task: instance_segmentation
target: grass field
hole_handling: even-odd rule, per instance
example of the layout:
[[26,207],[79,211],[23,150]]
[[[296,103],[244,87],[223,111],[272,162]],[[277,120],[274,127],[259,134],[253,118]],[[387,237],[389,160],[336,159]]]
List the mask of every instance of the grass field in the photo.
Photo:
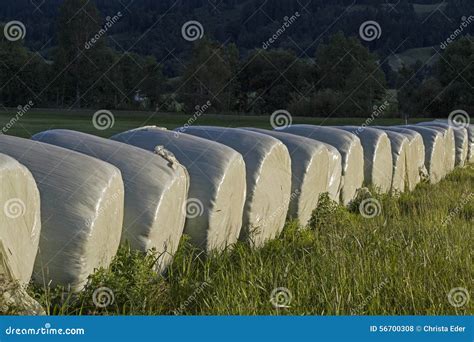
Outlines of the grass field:
[[[472,300],[460,307],[451,306],[448,296],[451,289],[460,287],[472,291],[474,268],[472,247],[473,235],[474,205],[472,189],[474,185],[474,167],[458,169],[437,185],[420,184],[414,192],[402,194],[398,197],[377,196],[381,209],[378,216],[367,218],[360,215],[357,204],[351,209],[342,208],[326,199],[314,214],[310,227],[303,229],[295,222],[288,222],[282,236],[259,249],[253,250],[241,242],[232,249],[219,254],[205,256],[184,241],[167,275],[157,276],[152,270],[154,257],[132,252],[123,246],[109,270],[100,270],[92,277],[85,291],[75,296],[64,294],[60,289],[30,288],[30,293],[52,314],[177,314],[182,315],[207,314],[333,315],[354,314],[457,315],[474,313]],[[94,304],[100,290],[105,307],[99,308]],[[277,291],[277,296],[272,296],[272,291]]]
[[[113,111],[114,119],[114,126],[105,130],[99,130],[94,127],[92,120],[95,110],[57,110],[33,109],[19,118],[12,127],[6,130],[6,134],[29,138],[34,134],[46,130],[56,128],[66,128],[106,137],[130,129],[146,125],[155,125],[172,129],[185,125],[193,115],[173,114],[133,111]],[[195,120],[193,125],[210,125],[234,127],[242,127],[249,126],[263,128],[271,128],[269,116],[225,115],[204,114]],[[293,117],[293,123],[300,123],[320,125],[361,125],[369,118],[321,118]],[[8,124],[15,117],[16,109],[0,112],[0,130]],[[403,119],[385,118],[377,118],[370,124],[375,125],[387,125],[404,124]],[[425,118],[410,119],[410,123],[429,120]]]

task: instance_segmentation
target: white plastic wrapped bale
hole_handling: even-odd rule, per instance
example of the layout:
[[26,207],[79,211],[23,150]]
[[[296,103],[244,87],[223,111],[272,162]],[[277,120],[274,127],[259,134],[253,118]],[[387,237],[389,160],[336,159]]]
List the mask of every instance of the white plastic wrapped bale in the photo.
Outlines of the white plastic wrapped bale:
[[291,195],[291,163],[288,151],[284,144],[271,136],[241,129],[205,126],[191,126],[180,130],[192,135],[218,142],[234,149],[243,155],[246,167],[247,195],[243,216],[243,225],[240,240],[249,241],[253,246],[261,246],[265,241],[277,237],[284,227]]
[[410,126],[400,126],[400,127],[418,132],[422,137],[425,150],[425,165],[427,169],[430,183],[438,183],[447,173],[447,169],[445,163],[446,159],[445,154],[445,139],[442,133],[432,128],[414,125]]
[[229,147],[190,135],[175,132],[153,126],[149,126],[128,131],[115,135],[111,139],[123,142],[150,151],[155,151],[157,146],[161,146],[171,152],[188,171],[190,178],[189,196],[185,208],[177,208],[173,210],[183,210],[187,215],[184,231],[189,236],[194,245],[207,251],[216,250],[221,250],[235,243],[241,230],[243,209],[246,194],[245,175],[245,166],[242,156],[237,152]]
[[427,123],[417,123],[417,126],[429,127],[438,131],[442,133],[443,135],[445,147],[445,165],[447,173],[448,173],[454,170],[456,162],[456,149],[455,136],[453,128],[448,125],[448,126],[435,125]]
[[386,133],[378,129],[365,127],[365,128],[354,126],[337,126],[336,128],[344,130],[354,134],[359,138],[363,148],[364,156],[364,176],[366,185],[371,185],[381,193],[387,193],[391,190],[392,182],[393,164],[391,148],[391,143]]
[[415,189],[416,185],[420,183],[422,179],[428,179],[428,172],[425,166],[425,149],[423,139],[419,132],[398,127],[386,126],[379,126],[375,128],[381,129],[387,132],[393,132],[401,134],[407,138],[409,143],[406,155],[407,155],[406,169],[408,190],[411,191]]
[[470,126],[458,126],[450,125],[446,119],[445,121],[439,120],[428,122],[422,124],[431,124],[435,126],[452,127],[454,132],[456,148],[456,165],[461,167],[468,163],[470,157],[469,155],[471,142],[469,136],[469,132]]
[[32,278],[41,285],[48,284],[70,286],[72,290],[79,290],[85,284],[87,277],[100,267],[107,267],[116,254],[120,241],[123,221],[124,189],[120,171],[112,165],[79,153],[48,144],[0,134],[0,152],[10,155],[28,168],[34,177],[40,193],[41,203],[41,236]]
[[8,273],[10,280],[15,281],[22,285],[26,284],[30,281],[36,256],[38,249],[41,228],[40,215],[40,199],[39,192],[34,179],[29,170],[14,159],[1,153],[0,155],[0,251],[2,264],[0,268],[8,270],[0,273]]
[[77,151],[107,162],[117,167],[121,172],[125,187],[125,203],[122,242],[128,241],[132,248],[142,251],[146,251],[153,248],[158,253],[157,270],[164,270],[171,260],[173,255],[176,251],[183,232],[185,220],[185,212],[175,209],[184,207],[187,197],[189,179],[186,169],[177,161],[166,157],[166,151],[160,155],[152,153],[131,145],[79,132],[68,130],[51,130],[34,135],[32,139]]
[[325,144],[314,140],[286,133],[254,128],[244,128],[250,130],[271,136],[281,141],[287,148],[289,152],[291,160],[292,180],[290,203],[288,213],[288,219],[297,218],[302,225],[306,225],[311,217],[312,212],[317,206],[320,194],[328,192],[329,178],[329,160],[330,156]]
[[[417,160],[413,159],[409,159],[409,155],[410,143],[408,138],[403,134],[392,131],[387,130],[383,132],[385,132],[390,140],[391,144],[391,151],[393,168],[392,179],[392,183],[391,187],[392,191],[400,192],[404,192],[409,183],[409,176],[408,172],[409,168],[407,164],[410,162],[414,165],[418,164]],[[419,174],[417,171],[416,173],[419,178]],[[424,156],[423,158],[423,166],[424,164]],[[415,180],[413,183],[416,185]]]
[[331,127],[308,125],[292,125],[278,130],[281,131],[313,139],[326,143],[335,147],[341,155],[342,159],[341,201],[345,206],[355,198],[357,190],[362,187],[364,179],[364,158],[362,146],[358,137],[351,133]]

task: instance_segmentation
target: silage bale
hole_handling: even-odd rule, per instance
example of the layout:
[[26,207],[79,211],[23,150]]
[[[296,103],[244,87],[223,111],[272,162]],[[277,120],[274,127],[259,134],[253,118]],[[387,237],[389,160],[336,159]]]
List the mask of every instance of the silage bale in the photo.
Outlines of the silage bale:
[[425,166],[425,149],[423,139],[419,132],[398,127],[386,126],[376,126],[376,128],[383,130],[386,132],[393,132],[401,134],[408,139],[408,148],[406,152],[407,158],[406,166],[407,180],[407,185],[409,192],[415,189],[416,185],[420,183],[422,179],[428,178],[428,172]]
[[[397,132],[388,130],[384,130],[391,143],[391,151],[393,168],[392,177],[392,183],[391,187],[392,191],[400,192],[404,192],[406,188],[409,188],[410,181],[415,186],[408,190],[413,190],[418,182],[410,180],[409,169],[408,163],[417,164],[417,161],[410,157],[410,142],[407,136]],[[424,155],[422,164],[424,165]],[[412,169],[416,169],[413,166]],[[417,173],[419,179],[419,173]],[[416,179],[416,176],[412,177]]]
[[177,129],[186,133],[220,143],[230,147],[242,154],[246,165],[247,195],[243,217],[243,225],[240,239],[251,242],[253,246],[260,246],[266,241],[279,235],[284,226],[291,195],[291,162],[287,148],[278,140],[270,136],[242,129],[205,126],[189,126],[191,127]]
[[0,275],[4,274],[9,281],[17,282],[21,285],[25,285],[30,281],[39,243],[41,229],[40,206],[40,195],[35,181],[29,170],[14,159],[4,154],[0,154],[0,255]]
[[155,249],[159,257],[157,261],[156,270],[161,271],[170,263],[172,256],[176,251],[183,232],[185,220],[185,211],[176,209],[185,206],[189,184],[189,179],[186,169],[178,162],[163,155],[154,154],[134,146],[111,140],[75,131],[58,129],[47,131],[34,135],[32,139],[62,147],[86,154],[109,163],[117,167],[121,172],[125,188],[125,203],[122,242],[128,241],[133,249],[144,251]]
[[330,154],[324,143],[290,134],[262,129],[252,128],[245,128],[245,129],[272,136],[282,142],[287,148],[289,152],[291,160],[292,179],[290,204],[288,211],[288,219],[297,218],[302,225],[307,225],[313,211],[317,206],[320,194],[328,192],[329,180],[329,162]]
[[364,156],[364,176],[366,185],[371,185],[381,193],[386,193],[390,191],[392,184],[393,163],[392,156],[391,144],[390,140],[385,132],[378,129],[365,127],[365,128],[354,126],[337,126],[333,127],[344,130],[354,134],[359,138],[363,148]]
[[349,204],[356,196],[356,191],[362,187],[364,178],[364,158],[362,146],[358,137],[351,133],[331,127],[308,125],[291,125],[277,130],[305,137],[324,142],[336,148],[341,155],[342,159],[341,202],[345,205]]
[[108,266],[116,253],[120,242],[123,218],[124,192],[120,171],[112,165],[79,153],[44,143],[0,134],[0,152],[10,155],[27,167],[33,175],[39,189],[41,201],[41,236],[32,278],[41,285],[45,284],[71,286],[71,290],[78,290],[84,285],[88,277],[96,268]]
[[461,167],[468,163],[470,158],[470,147],[471,143],[469,135],[469,131],[470,129],[469,125],[465,126],[458,126],[451,124],[446,120],[436,120],[422,124],[431,124],[437,126],[448,127],[452,127],[454,132],[456,148],[456,165]]
[[422,122],[417,124],[417,126],[429,127],[438,131],[442,133],[444,139],[445,149],[445,165],[447,173],[448,173],[454,170],[456,162],[456,149],[455,136],[453,128],[449,126],[434,125],[427,123]]
[[[187,204],[184,210],[187,214],[184,231],[190,237],[193,244],[208,251],[215,250],[221,250],[236,242],[241,231],[243,210],[246,192],[245,165],[242,156],[237,152],[227,146],[189,135],[171,131],[153,126],[149,126],[131,130],[115,135],[111,139],[123,142],[153,152],[160,146],[170,151],[187,170],[190,177],[190,184]],[[173,210],[182,210],[182,208],[176,208]]]
[[400,126],[399,129],[405,129],[417,132],[422,136],[425,152],[425,165],[427,169],[429,181],[434,184],[440,181],[447,173],[447,169],[445,165],[446,158],[445,157],[445,139],[442,133],[432,128],[413,125],[414,126]]

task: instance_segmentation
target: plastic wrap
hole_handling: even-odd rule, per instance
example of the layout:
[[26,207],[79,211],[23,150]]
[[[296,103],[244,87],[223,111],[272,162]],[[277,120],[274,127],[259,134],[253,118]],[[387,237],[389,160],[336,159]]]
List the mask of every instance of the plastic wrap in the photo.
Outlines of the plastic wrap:
[[342,129],[354,134],[359,138],[363,148],[364,156],[364,176],[366,185],[371,185],[381,193],[388,193],[392,187],[393,165],[391,143],[386,133],[381,130],[373,128],[362,128],[355,126],[339,126],[334,128]]
[[269,135],[281,141],[287,148],[289,152],[291,160],[292,182],[290,203],[288,213],[288,219],[297,218],[302,225],[306,225],[311,217],[312,212],[317,206],[320,193],[328,192],[329,180],[329,161],[331,157],[325,144],[314,140],[286,133],[254,128],[244,128],[256,132]]
[[292,125],[278,130],[281,131],[321,141],[335,147],[341,155],[342,159],[341,202],[346,205],[355,198],[357,190],[362,187],[364,178],[364,158],[362,146],[358,137],[351,133],[345,131],[330,127],[307,125]]
[[38,249],[41,228],[40,213],[40,199],[39,192],[34,179],[29,170],[14,159],[1,153],[0,155],[0,182],[1,186],[0,195],[0,249],[2,265],[0,266],[8,270],[0,273],[8,273],[8,277],[22,285],[26,284],[30,281],[36,256]]
[[[465,164],[469,162],[469,150],[470,146],[469,133],[469,127],[457,127],[453,126],[452,128],[454,133],[456,149],[456,160],[455,165],[461,167],[465,165]],[[423,124],[436,126],[447,127],[451,127],[448,121],[435,120],[435,121],[428,122]]]
[[446,174],[447,174],[454,170],[456,163],[456,143],[454,131],[452,127],[448,125],[447,126],[435,125],[428,122],[424,122],[422,123],[418,123],[417,126],[429,127],[438,131],[443,134],[445,150],[445,160]]
[[[234,150],[226,146],[186,134],[171,131],[152,126],[135,129],[118,134],[110,138],[154,152],[158,146],[162,146],[173,154],[180,163],[187,168],[190,178],[190,183],[187,204],[184,210],[187,214],[184,231],[190,237],[193,244],[208,251],[213,250],[220,250],[236,242],[241,231],[243,208],[246,194],[245,165],[242,156]],[[182,210],[182,208],[176,208],[173,210]]]
[[422,179],[428,178],[428,172],[425,166],[425,149],[423,139],[420,133],[415,131],[397,127],[385,126],[379,126],[375,128],[381,129],[387,132],[393,132],[401,134],[408,139],[408,148],[406,152],[407,158],[406,166],[407,180],[407,185],[409,192],[415,189],[416,185],[420,183]]
[[432,128],[414,125],[412,126],[400,126],[400,128],[418,132],[422,136],[425,152],[425,165],[427,170],[430,183],[438,183],[447,173],[445,151],[445,138],[442,133]]
[[240,239],[251,242],[255,246],[260,246],[266,241],[279,235],[284,226],[291,195],[291,162],[287,148],[278,140],[270,136],[242,129],[204,126],[190,126],[185,129],[186,134],[190,134],[226,145],[241,153],[244,159],[246,168],[247,194],[243,217],[243,225]]
[[34,135],[32,139],[80,152],[107,162],[117,167],[121,172],[125,187],[125,197],[124,220],[122,236],[122,242],[128,241],[132,248],[144,251],[154,248],[159,256],[157,263],[157,270],[162,270],[169,264],[172,256],[176,251],[183,232],[185,220],[185,211],[176,209],[185,206],[189,184],[189,178],[186,170],[178,161],[167,159],[165,153],[161,155],[152,153],[131,145],[70,130],[51,130]]
[[0,152],[10,155],[28,168],[34,177],[40,193],[41,203],[41,236],[32,279],[43,285],[48,284],[50,280],[52,285],[70,285],[73,290],[80,289],[85,283],[87,278],[96,268],[107,267],[116,254],[120,241],[123,219],[124,189],[120,171],[112,165],[79,153],[44,143],[0,134]]

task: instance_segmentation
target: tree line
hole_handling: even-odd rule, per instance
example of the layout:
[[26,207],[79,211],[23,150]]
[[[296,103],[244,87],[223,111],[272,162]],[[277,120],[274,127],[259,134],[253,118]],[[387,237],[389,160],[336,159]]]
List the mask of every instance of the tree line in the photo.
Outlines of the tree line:
[[474,48],[470,37],[460,37],[447,46],[437,64],[431,68],[418,64],[403,67],[399,72],[389,72],[381,63],[381,55],[370,51],[357,37],[348,37],[341,31],[331,36],[310,55],[297,56],[294,51],[280,47],[254,49],[243,55],[240,47],[234,43],[223,44],[207,35],[193,43],[193,49],[183,56],[176,57],[177,75],[170,75],[162,61],[158,62],[155,55],[151,56],[121,51],[107,39],[107,28],[122,20],[120,12],[104,21],[94,3],[86,0],[65,0],[59,8],[58,19],[57,44],[47,59],[27,48],[22,40],[11,41],[2,36],[0,42],[0,102],[3,106],[15,107],[33,100],[36,106],[66,108],[83,108],[136,109],[179,112],[190,112],[210,101],[210,111],[222,113],[231,112],[266,114],[278,109],[288,109],[293,115],[314,116],[366,116],[387,101],[391,104],[383,115],[446,116],[451,110],[461,108],[469,112],[474,106],[472,87],[474,83]]

